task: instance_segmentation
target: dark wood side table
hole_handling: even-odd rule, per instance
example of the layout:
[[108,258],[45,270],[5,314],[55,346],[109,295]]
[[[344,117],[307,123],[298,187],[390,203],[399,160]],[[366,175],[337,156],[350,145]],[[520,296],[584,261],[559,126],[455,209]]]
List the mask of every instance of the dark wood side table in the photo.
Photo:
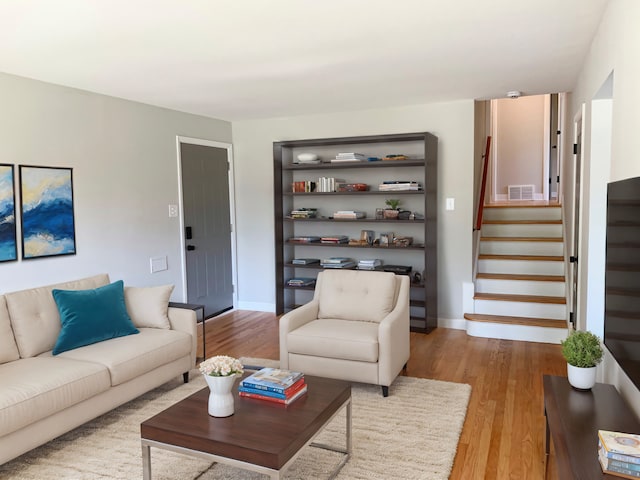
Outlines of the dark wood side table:
[[[179,308],[192,310],[196,312],[197,323],[202,323],[202,329],[203,355],[202,359],[205,360],[206,358],[206,333],[205,310],[205,306],[200,304],[196,304],[177,302],[169,302],[169,307]],[[198,315],[198,311],[200,311],[200,315]]]
[[640,423],[613,385],[597,383],[590,391],[577,391],[570,386],[566,377],[543,375],[544,405],[546,420],[546,437],[545,454],[548,461],[551,436],[555,450],[558,478],[562,480],[620,479],[603,473],[598,460],[598,430],[605,430],[632,433],[640,433]]

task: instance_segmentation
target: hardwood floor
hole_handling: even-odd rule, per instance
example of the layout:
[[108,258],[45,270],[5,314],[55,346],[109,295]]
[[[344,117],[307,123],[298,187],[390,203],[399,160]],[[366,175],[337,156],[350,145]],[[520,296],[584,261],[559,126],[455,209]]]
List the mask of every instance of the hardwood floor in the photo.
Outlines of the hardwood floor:
[[[544,440],[545,429],[542,380],[543,374],[566,376],[566,364],[557,345],[471,337],[459,330],[439,328],[429,334],[411,333],[411,356],[406,373],[408,376],[471,384],[472,395],[450,480],[517,479],[543,479],[545,469]],[[278,320],[274,314],[246,311],[235,311],[207,321],[207,351],[209,355],[225,354],[237,357],[245,356],[279,359]],[[552,454],[548,468],[548,480],[557,480]]]

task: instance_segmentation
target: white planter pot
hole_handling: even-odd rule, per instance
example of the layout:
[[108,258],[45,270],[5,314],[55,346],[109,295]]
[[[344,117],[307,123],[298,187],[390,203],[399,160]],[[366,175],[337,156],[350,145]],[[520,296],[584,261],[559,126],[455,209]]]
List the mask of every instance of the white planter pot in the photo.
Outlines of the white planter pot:
[[236,375],[219,377],[203,375],[209,387],[210,391],[208,402],[208,414],[214,417],[227,417],[233,415],[234,411],[234,398],[232,392]]
[[569,380],[570,385],[577,389],[584,390],[589,390],[596,384],[596,375],[597,367],[593,367],[585,368],[577,367],[567,364],[568,382]]

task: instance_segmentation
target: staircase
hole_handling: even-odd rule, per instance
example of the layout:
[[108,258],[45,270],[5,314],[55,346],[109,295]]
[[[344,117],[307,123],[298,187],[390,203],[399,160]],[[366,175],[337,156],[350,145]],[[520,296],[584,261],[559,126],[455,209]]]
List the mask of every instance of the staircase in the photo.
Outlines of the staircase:
[[557,204],[543,204],[537,202],[485,205],[482,224],[474,300],[474,313],[466,313],[467,333],[473,336],[550,343],[558,343],[567,336],[568,309],[566,299],[566,285],[563,248],[561,206]]

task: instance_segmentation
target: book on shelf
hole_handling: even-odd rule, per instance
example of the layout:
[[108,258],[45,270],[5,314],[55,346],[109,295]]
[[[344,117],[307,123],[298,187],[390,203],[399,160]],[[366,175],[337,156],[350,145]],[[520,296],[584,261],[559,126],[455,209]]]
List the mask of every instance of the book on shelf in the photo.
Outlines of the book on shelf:
[[305,384],[304,387],[299,390],[292,396],[288,398],[277,398],[260,393],[256,393],[248,391],[244,391],[240,390],[239,395],[240,397],[256,399],[275,403],[283,405],[288,405],[292,403],[302,396],[307,392],[307,387]]
[[616,432],[603,430],[599,430],[598,433],[599,450],[608,458],[633,464],[640,465],[640,435],[620,432]]
[[343,184],[344,180],[333,177],[320,177],[318,180],[316,190],[317,192],[326,193],[336,192],[339,184]]
[[297,193],[302,193],[306,192],[307,193],[316,191],[316,182],[308,180],[303,181],[296,181],[292,183],[292,192]]
[[415,191],[422,190],[422,186],[421,183],[412,181],[386,181],[378,185],[379,191],[408,191],[406,190]]
[[297,243],[312,243],[316,242],[316,243],[321,241],[321,237],[315,236],[296,236],[294,237],[290,237],[288,241],[290,242]]
[[382,265],[382,261],[379,259],[363,259],[358,262],[358,269],[363,270],[375,270]]
[[348,243],[349,238],[347,236],[343,235],[334,235],[330,236],[324,236],[320,238],[321,243],[338,244],[344,243]]
[[304,378],[304,374],[300,372],[269,367],[265,367],[242,380],[239,386],[246,388],[251,388],[279,393],[284,393],[286,389],[290,387],[298,381]]
[[297,287],[303,287],[314,286],[316,282],[316,278],[299,277],[295,277],[288,280],[287,283],[288,286]]
[[290,262],[294,265],[307,265],[318,264],[320,263],[320,259],[314,258],[295,258]]
[[349,162],[359,162],[364,161],[368,158],[363,154],[355,152],[343,152],[337,154],[335,158],[331,160],[332,163]]
[[361,211],[357,211],[350,210],[346,211],[338,211],[334,212],[333,217],[335,219],[361,219],[366,218],[366,212]]
[[356,266],[356,262],[352,258],[340,257],[332,257],[330,258],[326,258],[321,261],[321,266],[325,268],[338,268],[336,269],[345,268],[352,268]]
[[291,210],[290,215],[291,218],[316,218],[317,214],[317,208],[299,208],[301,209],[297,209]]

